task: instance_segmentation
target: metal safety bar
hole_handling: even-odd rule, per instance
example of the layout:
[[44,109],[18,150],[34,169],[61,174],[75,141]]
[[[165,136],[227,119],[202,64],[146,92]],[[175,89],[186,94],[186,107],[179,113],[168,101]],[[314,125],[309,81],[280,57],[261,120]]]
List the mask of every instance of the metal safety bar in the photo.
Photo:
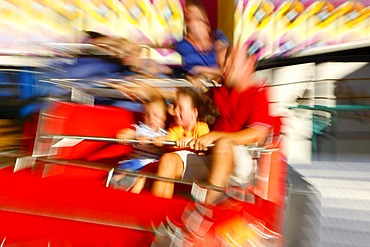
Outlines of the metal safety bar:
[[[86,140],[97,141],[116,142],[123,142],[122,140],[117,138],[99,137],[89,136],[85,136],[65,135],[53,135],[50,134],[46,135],[40,135],[40,138],[53,139],[69,139]],[[124,142],[126,144],[154,144],[154,142],[149,140],[145,140],[141,141],[133,139],[125,141]],[[161,143],[164,145],[172,146],[176,146],[176,142],[174,141],[165,141]],[[210,145],[214,146],[214,143]]]
[[[66,135],[65,135],[43,134],[39,136],[39,138],[48,139],[66,139],[87,140],[95,141],[116,142],[121,143],[123,142],[121,139],[115,138],[104,137],[88,136]],[[251,145],[253,146],[246,145],[245,147],[248,151],[253,152],[267,153],[280,150],[277,148],[270,148],[262,146],[257,146]],[[154,146],[154,142],[150,140],[138,141],[140,140],[131,139],[124,142],[125,144],[153,144]],[[165,141],[161,144],[168,146],[175,146],[177,145],[175,141]],[[212,143],[212,144],[208,145],[208,147],[213,147],[216,145]]]

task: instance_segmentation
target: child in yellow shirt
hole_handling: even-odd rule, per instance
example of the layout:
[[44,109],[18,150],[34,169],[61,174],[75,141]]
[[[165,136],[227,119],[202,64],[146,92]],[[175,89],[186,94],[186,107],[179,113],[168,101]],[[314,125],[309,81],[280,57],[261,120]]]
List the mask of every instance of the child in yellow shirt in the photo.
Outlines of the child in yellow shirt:
[[208,109],[214,108],[213,102],[207,97],[199,93],[193,88],[178,88],[176,95],[176,101],[175,106],[173,110],[174,120],[174,125],[169,128],[167,137],[165,138],[169,141],[176,141],[178,145],[177,146],[181,148],[185,148],[190,140],[201,136],[209,132],[209,128],[206,117],[209,113]]
[[[154,141],[155,145],[161,146],[164,141],[175,141],[177,146],[175,153],[179,155],[185,166],[186,164],[187,155],[194,152],[187,149],[188,143],[195,138],[199,137],[206,134],[210,131],[208,124],[212,125],[218,114],[218,110],[211,100],[211,99],[199,93],[193,88],[187,87],[185,88],[178,88],[176,94],[176,102],[173,109],[174,123],[168,130],[168,135],[155,138]],[[135,193],[139,193],[145,185],[145,178],[143,177],[137,180],[131,191]]]

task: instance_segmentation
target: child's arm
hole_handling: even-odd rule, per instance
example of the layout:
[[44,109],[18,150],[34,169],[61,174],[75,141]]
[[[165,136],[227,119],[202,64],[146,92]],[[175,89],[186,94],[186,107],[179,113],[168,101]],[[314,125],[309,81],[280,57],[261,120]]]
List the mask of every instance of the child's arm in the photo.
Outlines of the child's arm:
[[120,143],[125,144],[127,144],[128,140],[136,139],[136,130],[130,128],[126,128],[118,131],[116,136]]
[[175,142],[179,140],[179,136],[183,136],[181,134],[181,127],[177,126],[176,126],[169,129],[167,130],[168,134],[164,136],[158,137],[153,139],[153,143],[158,146],[163,146],[163,142],[166,141],[173,141]]
[[159,146],[163,146],[163,142],[165,141],[169,141],[169,140],[168,136],[162,136],[158,137],[152,139],[154,140],[152,140],[154,145]]

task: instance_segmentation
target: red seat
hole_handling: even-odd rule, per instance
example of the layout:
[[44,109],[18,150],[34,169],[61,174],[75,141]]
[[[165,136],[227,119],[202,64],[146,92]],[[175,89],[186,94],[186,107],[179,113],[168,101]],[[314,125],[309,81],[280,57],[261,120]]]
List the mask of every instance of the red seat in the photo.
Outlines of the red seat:
[[[40,127],[39,132],[51,134],[62,135],[92,136],[99,137],[115,138],[118,131],[129,126],[134,123],[134,114],[122,108],[110,106],[90,106],[72,103],[64,103],[58,102],[51,105],[46,112],[48,115],[42,118],[42,123],[38,123]],[[72,147],[62,147],[58,149],[57,158],[64,159],[79,159],[93,161],[115,157],[118,157],[133,151],[131,146],[114,143],[98,141],[91,141],[85,140]]]

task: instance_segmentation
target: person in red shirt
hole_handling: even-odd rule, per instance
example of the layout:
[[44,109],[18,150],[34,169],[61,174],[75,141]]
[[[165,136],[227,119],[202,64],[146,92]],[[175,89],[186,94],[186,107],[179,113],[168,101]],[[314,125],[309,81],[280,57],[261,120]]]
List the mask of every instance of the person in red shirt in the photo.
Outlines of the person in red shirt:
[[[165,154],[160,158],[157,174],[158,176],[175,179],[198,180],[206,181],[214,186],[225,188],[229,181],[230,177],[234,175],[243,179],[247,177],[249,172],[245,168],[239,169],[234,165],[235,153],[236,152],[235,146],[255,143],[262,145],[265,141],[271,129],[271,119],[269,115],[268,104],[266,92],[263,87],[257,85],[253,80],[253,76],[256,65],[255,57],[248,55],[246,46],[233,48],[225,62],[224,69],[224,79],[223,86],[219,88],[214,88],[210,95],[220,112],[220,116],[216,120],[211,132],[207,134],[192,140],[188,145],[196,151],[207,151],[210,144],[215,144],[212,150],[208,150],[209,155],[202,155],[192,154],[187,156],[187,164],[183,165],[182,160],[170,153]],[[170,182],[158,180],[153,183],[152,190],[153,195],[168,198],[172,197],[174,190],[174,184]],[[220,193],[214,190],[208,190],[206,195],[205,202],[211,204],[217,199]]]

